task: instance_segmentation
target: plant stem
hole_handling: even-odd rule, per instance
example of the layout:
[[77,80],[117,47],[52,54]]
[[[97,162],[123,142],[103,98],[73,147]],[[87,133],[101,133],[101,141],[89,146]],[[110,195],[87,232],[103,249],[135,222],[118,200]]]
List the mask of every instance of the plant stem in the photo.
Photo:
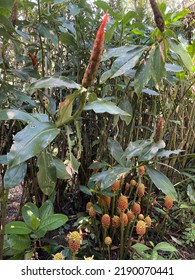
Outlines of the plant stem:
[[124,217],[125,216],[121,215],[122,218],[120,230],[121,231],[120,240],[120,260],[124,259],[123,258],[124,248]]
[[4,188],[3,186],[2,191],[2,198],[1,207],[0,224],[0,260],[3,260],[3,255],[4,239],[5,230],[6,216],[6,211],[8,198],[9,190]]

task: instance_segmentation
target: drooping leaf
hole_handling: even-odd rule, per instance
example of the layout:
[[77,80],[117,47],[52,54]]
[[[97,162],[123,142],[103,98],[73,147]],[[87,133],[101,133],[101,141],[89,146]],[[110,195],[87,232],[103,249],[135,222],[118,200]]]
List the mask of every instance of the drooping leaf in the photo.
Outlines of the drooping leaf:
[[170,45],[171,50],[179,56],[185,66],[188,70],[189,71],[193,70],[192,69],[193,63],[192,65],[192,60],[190,56],[181,43],[175,42],[177,41],[172,38],[169,38],[168,41]]
[[65,180],[66,179],[70,179],[71,177],[69,173],[68,173],[66,169],[67,167],[63,161],[56,157],[53,157],[52,161],[52,165],[55,166],[56,170],[56,172],[57,178]]
[[142,155],[143,150],[150,147],[152,143],[152,140],[148,139],[150,140],[139,140],[132,142],[130,142],[125,151],[124,156],[128,158],[129,159],[134,158],[132,157],[137,157]]
[[48,26],[48,25],[41,23],[40,23],[37,29],[40,35],[50,40],[51,40],[51,42],[55,45],[57,45],[58,41],[58,38],[54,31],[55,30],[53,30],[49,27]]
[[123,166],[125,165],[124,159],[122,158],[123,154],[124,153],[122,148],[120,144],[120,143],[115,140],[111,139],[113,138],[108,138],[108,147],[109,149],[111,154],[116,161]]
[[130,116],[130,114],[124,111],[117,106],[112,102],[111,101],[99,100],[95,100],[97,101],[89,102],[85,105],[84,110],[92,110],[96,112],[97,113],[104,113],[106,112],[110,114],[117,115]]
[[0,120],[6,120],[4,121],[13,120],[19,120],[27,122],[34,122],[36,119],[30,114],[19,110],[11,109],[4,109],[0,111]]
[[152,76],[152,70],[151,72],[152,66],[152,57],[153,53],[152,51],[148,59],[147,60],[143,60],[142,62],[139,66],[135,74],[134,84],[136,93],[139,95],[140,95],[144,87],[147,86],[147,85],[150,80]]
[[18,234],[23,235],[31,233],[32,229],[27,226],[23,221],[13,221],[5,225],[5,234]]
[[52,155],[50,154],[45,150],[43,150],[38,157],[37,164],[39,170],[37,174],[38,183],[40,188],[44,194],[49,196],[54,190],[56,185],[57,179],[56,172],[56,168],[52,163],[52,159],[53,161]]
[[68,32],[64,32],[66,33],[62,33],[59,38],[60,41],[67,46],[72,46],[70,45],[74,46],[77,46],[74,36],[70,33]]
[[50,76],[52,77],[48,77],[42,78],[31,84],[31,88],[33,89],[44,88],[50,88],[54,87],[67,88],[76,89],[80,89],[81,86],[75,82],[71,80],[68,78],[61,76],[62,77]]
[[139,160],[142,161],[147,161],[151,160],[154,156],[156,156],[159,150],[165,148],[165,142],[163,140],[159,140],[159,141],[155,143],[150,143],[152,144],[148,146],[142,150],[141,155],[139,155]]
[[149,247],[145,245],[140,243],[137,243],[135,244],[131,247],[139,253],[140,252],[141,252],[152,249],[150,248]]
[[152,77],[156,85],[160,87],[162,85],[162,81],[165,76],[166,72],[165,67],[165,62],[163,60],[160,49],[160,45],[156,46],[153,56],[153,62],[152,60],[153,68],[151,69],[152,71]]
[[92,193],[88,187],[81,185],[79,186],[81,187],[79,187],[82,192],[88,195],[92,196]]
[[26,173],[27,167],[26,161],[22,163],[13,167],[8,168],[5,173],[4,178],[4,187],[7,188],[12,188],[20,184],[21,182],[24,178]]
[[155,96],[159,96],[159,93],[156,91],[146,88],[142,90],[142,92],[147,94]]
[[173,185],[167,177],[161,172],[151,167],[147,166],[145,166],[146,171],[152,181],[156,187],[162,191],[165,194],[169,196],[174,200],[177,200],[177,193]]
[[188,183],[187,190],[187,194],[191,202],[191,203],[195,203],[195,190],[190,183],[189,185]]
[[184,71],[183,70],[183,68],[182,67],[175,64],[167,63],[165,65],[166,71],[175,72],[175,73],[180,72]]
[[59,131],[56,127],[56,126],[48,122],[43,123],[36,121],[28,125],[22,130],[15,135],[14,139],[14,143],[11,148],[10,152],[7,154],[8,164],[9,162],[9,167],[12,167],[17,165],[31,158],[36,155],[50,144],[59,133]]
[[184,150],[161,150],[163,151],[159,151],[157,154],[158,157],[168,157],[172,154],[176,154],[176,155],[182,152]]
[[136,45],[131,45],[129,46],[123,46],[115,48],[113,48],[106,50],[102,57],[102,61],[104,61],[113,57],[120,57],[122,53],[124,55],[126,53],[133,50],[134,49],[141,46]]

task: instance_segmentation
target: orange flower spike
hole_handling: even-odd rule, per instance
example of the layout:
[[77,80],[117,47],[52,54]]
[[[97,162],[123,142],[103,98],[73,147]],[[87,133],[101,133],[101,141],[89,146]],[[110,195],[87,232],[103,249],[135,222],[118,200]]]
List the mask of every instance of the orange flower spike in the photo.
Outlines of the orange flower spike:
[[82,86],[86,88],[91,86],[92,85],[96,75],[96,73],[100,63],[103,50],[104,46],[104,29],[108,20],[108,12],[105,13],[102,23],[99,28],[97,32],[93,48],[90,58],[89,63],[85,71],[82,81]]

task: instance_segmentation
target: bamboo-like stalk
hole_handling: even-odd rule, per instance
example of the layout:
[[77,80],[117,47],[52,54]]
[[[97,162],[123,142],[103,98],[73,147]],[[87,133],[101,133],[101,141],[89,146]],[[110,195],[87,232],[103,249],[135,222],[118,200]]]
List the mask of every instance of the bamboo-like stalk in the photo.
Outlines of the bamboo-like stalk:
[[1,207],[0,222],[0,260],[3,260],[3,255],[4,239],[5,230],[6,218],[6,213],[7,205],[9,190],[4,188],[4,185],[2,188],[2,196],[3,198],[1,203]]

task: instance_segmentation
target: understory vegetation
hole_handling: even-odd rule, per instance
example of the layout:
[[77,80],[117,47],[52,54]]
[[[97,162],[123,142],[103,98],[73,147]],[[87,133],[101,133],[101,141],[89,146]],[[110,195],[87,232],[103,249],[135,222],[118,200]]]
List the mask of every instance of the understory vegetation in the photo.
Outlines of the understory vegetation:
[[[42,0],[1,0],[0,5],[0,225],[0,259],[47,259],[60,260],[89,259],[100,260],[129,259],[133,260],[164,259],[195,259],[195,73],[195,6],[190,0],[188,4],[175,6],[171,1],[140,0],[136,1],[126,1]],[[10,222],[8,208],[10,194],[18,185],[21,190],[17,215]]]

